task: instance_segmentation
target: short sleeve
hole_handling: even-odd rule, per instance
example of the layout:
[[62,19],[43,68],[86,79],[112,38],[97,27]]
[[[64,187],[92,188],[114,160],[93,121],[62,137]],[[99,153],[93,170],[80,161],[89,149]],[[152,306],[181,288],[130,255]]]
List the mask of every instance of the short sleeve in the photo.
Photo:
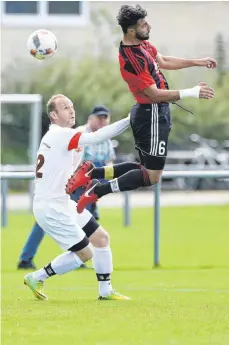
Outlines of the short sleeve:
[[70,136],[70,139],[68,143],[68,149],[69,151],[75,149],[77,149],[79,145],[79,141],[82,134],[82,132],[78,132],[76,133],[74,132],[73,136]]
[[154,84],[155,84],[155,82],[153,78],[148,71],[143,71],[139,74],[138,75],[125,71],[121,71],[123,78],[127,83],[132,85],[136,87],[141,91],[142,91],[147,88]]
[[71,150],[76,149],[78,148],[79,140],[82,134],[82,132],[81,132],[76,129],[66,128],[62,128],[60,135],[59,141],[70,151]]

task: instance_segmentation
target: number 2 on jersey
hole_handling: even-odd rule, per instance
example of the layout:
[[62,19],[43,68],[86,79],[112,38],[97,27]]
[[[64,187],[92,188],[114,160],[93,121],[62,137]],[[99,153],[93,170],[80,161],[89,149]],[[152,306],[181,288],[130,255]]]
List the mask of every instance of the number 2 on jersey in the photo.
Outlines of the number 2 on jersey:
[[36,178],[42,178],[43,175],[44,174],[39,171],[42,167],[44,163],[44,156],[41,154],[39,154],[37,158],[36,173]]

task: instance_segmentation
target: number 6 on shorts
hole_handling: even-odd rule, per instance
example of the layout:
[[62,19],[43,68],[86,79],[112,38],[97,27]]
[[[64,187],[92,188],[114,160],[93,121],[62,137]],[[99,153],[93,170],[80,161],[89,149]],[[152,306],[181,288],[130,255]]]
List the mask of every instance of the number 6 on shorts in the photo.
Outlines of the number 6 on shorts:
[[159,144],[158,153],[160,156],[164,156],[165,154],[166,149],[166,145],[165,141],[160,141]]

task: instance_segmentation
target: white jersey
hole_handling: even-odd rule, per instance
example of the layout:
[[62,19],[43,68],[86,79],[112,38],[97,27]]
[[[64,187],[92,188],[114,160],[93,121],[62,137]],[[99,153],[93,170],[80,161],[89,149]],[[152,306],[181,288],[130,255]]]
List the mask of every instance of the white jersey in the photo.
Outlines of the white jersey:
[[69,128],[65,128],[52,124],[47,132],[42,139],[37,155],[37,163],[35,185],[35,197],[48,199],[51,198],[57,198],[68,197],[65,191],[65,186],[69,177],[73,173],[74,155],[74,150],[68,150],[68,146],[71,139],[76,133],[76,131]]
[[106,140],[123,132],[129,125],[129,117],[91,133],[83,133],[71,128],[64,128],[51,123],[49,130],[42,139],[40,145],[37,155],[37,162],[35,184],[35,198],[48,200],[49,199],[64,199],[68,200],[69,198],[65,191],[66,184],[74,169],[81,163],[83,156],[83,146],[90,144],[94,144]]

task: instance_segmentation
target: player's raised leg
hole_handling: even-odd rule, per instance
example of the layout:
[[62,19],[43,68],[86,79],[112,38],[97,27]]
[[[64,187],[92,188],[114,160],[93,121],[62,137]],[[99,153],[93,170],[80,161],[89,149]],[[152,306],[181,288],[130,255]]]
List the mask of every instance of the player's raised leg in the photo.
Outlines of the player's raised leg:
[[73,174],[69,180],[66,186],[66,190],[67,194],[70,194],[78,188],[82,186],[84,187],[93,179],[101,179],[110,180],[121,176],[129,171],[137,169],[137,170],[141,169],[141,164],[134,162],[125,162],[117,164],[106,166],[96,168],[91,161],[86,161],[79,166],[79,167]]
[[159,183],[164,167],[167,154],[167,143],[171,127],[170,118],[170,112],[169,105],[151,105],[139,104],[132,107],[131,112],[131,125],[135,141],[135,147],[138,151],[141,164],[139,169],[130,170],[121,176],[110,181],[104,184],[100,184],[98,180],[90,180],[85,192],[78,201],[77,210],[80,213],[90,203],[95,202],[104,195],[111,193],[134,190],[140,187],[145,187]]
[[107,194],[112,193],[125,191],[134,190],[140,187],[144,187],[152,185],[159,182],[162,170],[150,171],[143,166],[141,168],[128,171],[127,173],[104,184],[102,184],[96,179],[90,181],[87,186],[85,192],[78,201],[77,210],[80,214],[88,204],[98,201],[98,199]]

